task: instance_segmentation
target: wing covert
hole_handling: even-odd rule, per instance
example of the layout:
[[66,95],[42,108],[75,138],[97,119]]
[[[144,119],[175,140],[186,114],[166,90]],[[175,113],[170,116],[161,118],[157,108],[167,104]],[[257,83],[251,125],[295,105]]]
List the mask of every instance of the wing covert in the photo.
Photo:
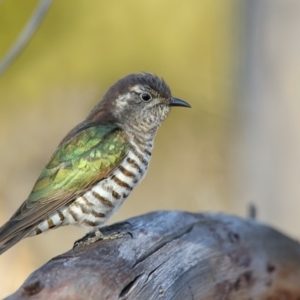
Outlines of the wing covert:
[[115,125],[111,124],[103,124],[101,125],[89,127],[79,132],[74,136],[65,141],[58,147],[48,163],[43,170],[35,184],[31,193],[28,198],[10,220],[17,220],[28,225],[46,215],[48,215],[81,195],[92,186],[112,172],[122,161],[127,154],[129,145],[126,137],[123,131]]

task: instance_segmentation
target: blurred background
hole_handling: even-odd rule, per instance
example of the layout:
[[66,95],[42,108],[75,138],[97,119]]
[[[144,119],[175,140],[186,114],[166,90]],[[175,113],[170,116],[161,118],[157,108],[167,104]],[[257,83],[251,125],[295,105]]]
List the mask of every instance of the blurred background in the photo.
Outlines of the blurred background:
[[[155,210],[217,211],[246,216],[249,203],[256,205],[259,220],[275,227],[296,239],[300,239],[300,192],[298,188],[300,175],[300,36],[300,2],[296,0],[230,0],[152,1],[78,0],[71,1],[1,0],[0,6],[0,126],[0,224],[4,223],[27,197],[40,172],[60,141],[72,127],[84,119],[106,90],[119,78],[129,73],[145,71],[156,73],[167,81],[176,97],[184,99],[192,105],[192,109],[173,109],[169,117],[158,132],[149,171],[142,184],[137,187],[110,223]],[[0,257],[0,299],[16,290],[30,273],[53,257],[71,248],[74,241],[85,234],[80,228],[66,227],[22,241]],[[27,23],[34,20],[39,15],[42,20],[24,49],[7,66],[3,65]]]

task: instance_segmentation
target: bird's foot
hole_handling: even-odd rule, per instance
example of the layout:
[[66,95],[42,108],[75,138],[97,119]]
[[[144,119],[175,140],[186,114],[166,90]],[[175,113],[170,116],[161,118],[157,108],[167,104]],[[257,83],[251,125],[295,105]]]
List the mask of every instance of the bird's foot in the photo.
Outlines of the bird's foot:
[[99,240],[111,240],[120,238],[131,233],[125,232],[115,232],[111,234],[107,235],[105,235],[98,229],[94,232],[86,234],[83,238],[82,238],[76,241],[73,246],[73,249],[79,247],[81,247],[89,245]]

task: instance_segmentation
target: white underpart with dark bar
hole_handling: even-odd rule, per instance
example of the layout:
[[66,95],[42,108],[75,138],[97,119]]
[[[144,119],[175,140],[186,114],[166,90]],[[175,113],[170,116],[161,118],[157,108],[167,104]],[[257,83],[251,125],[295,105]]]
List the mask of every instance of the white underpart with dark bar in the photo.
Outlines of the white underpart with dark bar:
[[53,228],[57,228],[66,225],[76,225],[84,228],[92,232],[102,225],[117,211],[133,189],[142,179],[146,174],[150,160],[156,131],[168,114],[170,109],[167,105],[156,107],[156,113],[160,114],[161,120],[159,121],[151,114],[145,118],[134,121],[127,127],[122,127],[122,123],[118,124],[126,133],[131,145],[127,155],[118,167],[117,166],[110,176],[100,181],[84,194],[76,199],[70,204],[62,207],[57,211],[50,215],[42,221],[30,232],[28,236],[36,235]]
[[130,149],[127,155],[122,162],[113,172],[110,176],[102,180],[83,195],[77,198],[74,202],[67,206],[61,208],[42,221],[28,236],[36,235],[53,228],[66,225],[77,225],[91,231],[95,230],[104,223],[116,212],[133,189],[142,179],[145,176],[151,156],[154,136],[149,134],[143,136],[142,141],[137,137],[132,139]]

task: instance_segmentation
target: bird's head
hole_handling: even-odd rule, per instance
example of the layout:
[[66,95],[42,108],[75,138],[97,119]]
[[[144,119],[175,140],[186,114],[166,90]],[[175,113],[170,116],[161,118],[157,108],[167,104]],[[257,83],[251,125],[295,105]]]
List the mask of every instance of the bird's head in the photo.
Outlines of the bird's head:
[[188,103],[182,100],[172,97],[170,89],[163,79],[160,78],[155,75],[147,73],[143,73],[141,74],[131,74],[121,79],[111,87],[90,114],[88,118],[94,121],[109,121],[117,123],[122,128],[127,129],[132,126],[136,127],[139,126],[148,131],[156,130],[167,116],[172,106],[191,107]]

